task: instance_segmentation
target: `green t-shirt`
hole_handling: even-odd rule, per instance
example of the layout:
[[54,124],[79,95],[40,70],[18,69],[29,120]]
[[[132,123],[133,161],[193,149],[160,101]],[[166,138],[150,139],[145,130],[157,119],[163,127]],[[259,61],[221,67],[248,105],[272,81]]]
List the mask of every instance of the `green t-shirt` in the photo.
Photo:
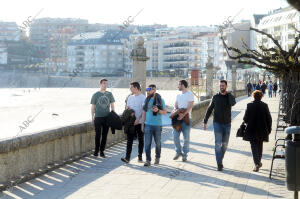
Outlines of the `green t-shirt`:
[[107,91],[105,91],[105,93],[98,91],[93,95],[91,100],[91,104],[96,105],[95,116],[96,117],[106,117],[110,112],[110,104],[114,102],[115,102],[114,98],[111,92]]

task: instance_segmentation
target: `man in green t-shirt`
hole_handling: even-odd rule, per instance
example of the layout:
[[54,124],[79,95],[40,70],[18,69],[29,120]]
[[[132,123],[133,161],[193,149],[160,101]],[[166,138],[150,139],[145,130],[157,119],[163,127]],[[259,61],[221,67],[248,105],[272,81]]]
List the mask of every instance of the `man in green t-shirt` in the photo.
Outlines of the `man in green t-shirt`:
[[[110,107],[114,112],[114,103],[115,101],[113,96],[111,92],[107,91],[106,90],[108,85],[108,81],[107,79],[103,79],[101,80],[100,81],[100,91],[97,92],[93,94],[91,101],[92,106],[91,109],[92,120],[92,124],[94,124],[96,133],[95,138],[95,147],[94,156],[98,156],[99,151],[100,149],[100,156],[104,158],[105,158],[104,152],[109,128],[106,124],[106,118],[110,112]],[[100,144],[100,140],[101,138],[101,142]]]

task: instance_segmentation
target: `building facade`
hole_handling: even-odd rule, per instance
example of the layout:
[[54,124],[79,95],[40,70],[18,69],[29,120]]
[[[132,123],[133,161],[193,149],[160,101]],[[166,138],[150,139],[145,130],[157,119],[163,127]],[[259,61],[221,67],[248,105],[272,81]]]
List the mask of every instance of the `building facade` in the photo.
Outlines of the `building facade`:
[[123,76],[126,71],[129,67],[129,54],[128,56],[129,51],[126,46],[126,38],[121,38],[125,35],[119,34],[117,37],[118,32],[104,32],[100,32],[85,33],[81,35],[77,35],[73,37],[70,41],[68,45],[67,55],[68,59],[68,66],[70,73],[76,69],[80,70],[83,73],[94,75],[108,75]]
[[[289,50],[292,46],[294,44],[297,31],[296,30],[300,30],[300,14],[298,11],[291,7],[286,7],[288,8],[279,9],[271,12],[266,16],[261,19],[260,22],[257,27],[259,29],[274,36],[275,39],[279,41],[279,43],[282,47],[285,50]],[[263,45],[267,47],[275,47],[275,45],[272,40],[263,35],[259,34],[257,34],[257,45]]]
[[33,21],[30,27],[30,39],[34,44],[34,45],[38,46],[39,50],[43,53],[45,58],[49,58],[51,56],[50,51],[51,53],[51,39],[57,35],[61,34],[62,31],[66,28],[67,28],[71,29],[74,33],[75,34],[83,33],[87,31],[88,27],[88,20],[79,19],[65,18],[40,18]]

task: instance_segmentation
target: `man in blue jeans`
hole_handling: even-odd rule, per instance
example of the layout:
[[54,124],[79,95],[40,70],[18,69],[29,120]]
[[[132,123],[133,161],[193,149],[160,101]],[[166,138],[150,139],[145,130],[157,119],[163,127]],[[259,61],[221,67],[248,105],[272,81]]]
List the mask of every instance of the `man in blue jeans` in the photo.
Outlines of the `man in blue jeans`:
[[[194,96],[192,92],[187,90],[188,84],[186,80],[180,80],[178,86],[179,91],[183,92],[182,93],[177,95],[175,105],[175,110],[181,109],[185,112],[179,113],[177,120],[182,120],[180,127],[181,125],[181,127],[179,131],[174,128],[173,129],[173,137],[175,146],[176,154],[173,160],[177,160],[180,156],[182,156],[182,160],[183,162],[187,161],[187,155],[189,151],[190,134],[191,124],[192,126],[191,113],[194,101]],[[184,144],[182,148],[181,146],[180,141],[180,133],[182,132],[184,140]],[[188,121],[188,125],[186,122],[187,121],[182,118],[187,117]]]
[[145,166],[150,166],[151,164],[151,150],[152,138],[153,136],[156,146],[156,158],[154,164],[159,164],[161,152],[161,140],[162,124],[162,120],[161,115],[165,115],[167,112],[164,100],[162,99],[160,95],[156,93],[156,87],[153,83],[146,88],[147,93],[147,97],[145,100],[143,108],[143,112],[142,121],[142,130],[145,134],[145,145],[146,161],[144,165]]
[[208,108],[204,119],[204,130],[206,130],[206,126],[208,119],[210,116],[213,110],[214,110],[213,124],[215,137],[215,149],[216,159],[218,168],[218,172],[223,170],[223,159],[227,148],[230,135],[231,121],[231,107],[235,105],[235,97],[229,92],[227,92],[227,81],[225,80],[221,80],[220,83],[220,92],[215,95],[214,95]]

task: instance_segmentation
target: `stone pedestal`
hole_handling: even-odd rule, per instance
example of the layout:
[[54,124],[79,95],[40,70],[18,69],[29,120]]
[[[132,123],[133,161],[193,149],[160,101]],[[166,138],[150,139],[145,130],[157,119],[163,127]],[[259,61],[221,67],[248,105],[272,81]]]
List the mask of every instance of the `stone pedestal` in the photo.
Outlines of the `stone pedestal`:
[[213,71],[214,67],[213,69],[213,62],[212,64],[211,59],[209,59],[208,63],[206,65],[206,96],[211,97],[213,96],[213,75],[214,75]]
[[232,65],[232,91],[234,96],[236,96],[236,75],[237,77],[236,69],[236,65]]
[[144,95],[145,94],[146,84],[146,61],[150,58],[146,56],[146,50],[144,47],[144,41],[143,37],[138,37],[136,41],[135,45],[131,53],[130,57],[133,61],[132,72],[132,81],[135,82],[139,82],[141,86],[141,91]]

